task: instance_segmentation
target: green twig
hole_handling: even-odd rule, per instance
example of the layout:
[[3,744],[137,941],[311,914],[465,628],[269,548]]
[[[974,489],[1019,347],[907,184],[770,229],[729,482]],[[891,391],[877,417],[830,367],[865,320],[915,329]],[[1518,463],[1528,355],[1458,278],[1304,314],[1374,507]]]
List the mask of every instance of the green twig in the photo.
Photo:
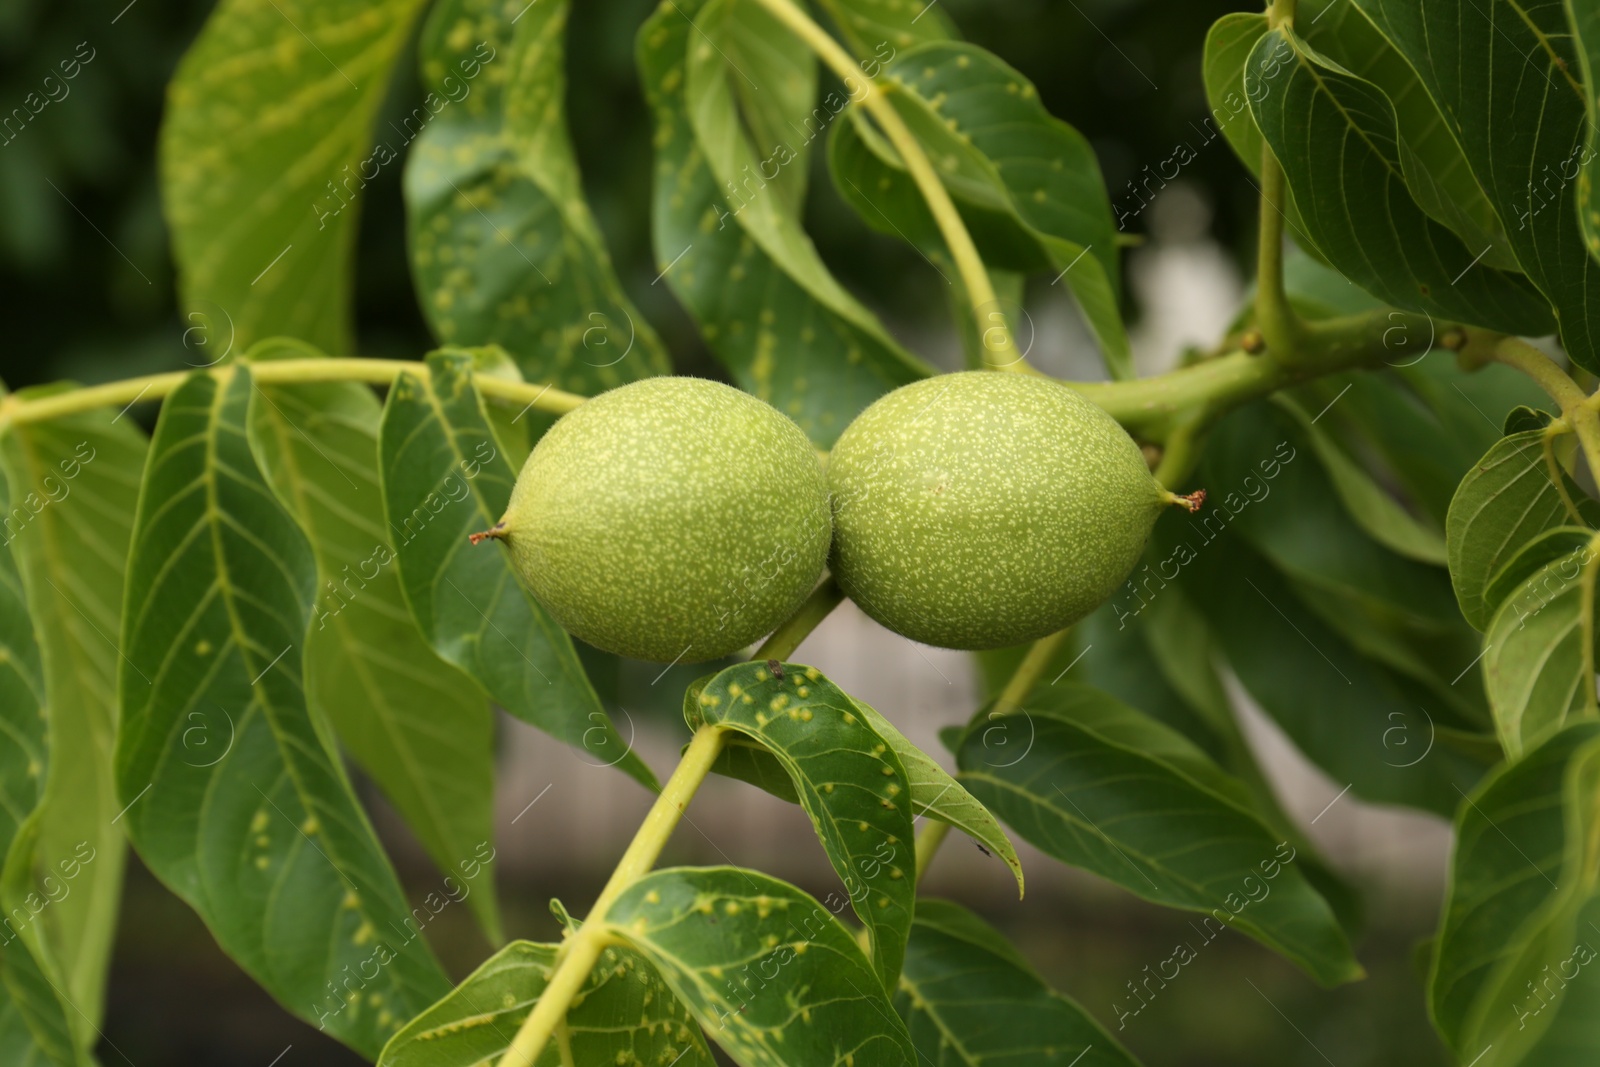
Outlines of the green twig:
[[531,1014],[525,1019],[500,1063],[500,1067],[532,1067],[565,1015],[572,1000],[587,979],[612,936],[604,920],[612,903],[628,888],[649,872],[683,813],[722,750],[725,734],[721,727],[708,725],[700,728],[598,897],[583,925],[563,943],[558,952],[556,965]]
[[919,885],[951,828],[950,824],[930,818],[926,826],[916,839],[915,846],[916,867],[915,876]]
[[1294,359],[1289,361],[1255,356],[1241,350],[1148,378],[1116,382],[1068,383],[1145,440],[1164,441],[1179,426],[1198,419],[1197,426],[1210,423],[1227,410],[1313,378],[1361,367],[1380,365],[1400,353],[1389,345],[1397,338],[1433,337],[1435,326],[1426,316],[1386,310],[1306,323],[1299,328]]
[[[612,938],[604,920],[611,906],[620,895],[650,871],[681,816],[724,749],[725,728],[709,724],[698,731],[597,899],[582,927],[561,945],[555,968],[534,1009],[525,1020],[498,1067],[531,1067],[565,1018],[569,1005]],[[845,597],[830,575],[756,653],[753,659],[786,658]]]
[[752,659],[759,660],[771,659],[786,660],[817,625],[843,601],[844,594],[831,574],[813,592],[794,614],[772,633],[758,649]]
[[[0,397],[0,431],[7,425],[39,422],[96,409],[164,399],[196,371],[159,373],[32,398],[10,395]],[[428,364],[418,361],[358,358],[268,360],[248,365],[255,380],[262,384],[287,384],[355,381],[386,387],[403,371],[427,378]],[[473,375],[480,393],[526,404],[551,414],[564,414],[580,405],[586,398],[541,384],[513,381],[490,375]],[[204,371],[222,379],[229,377],[236,363]]]
[[[985,714],[990,718],[1002,716],[1020,708],[1051,663],[1071,629],[1064,629],[1034,642],[993,704]],[[920,881],[946,838],[950,826],[930,819],[929,824],[916,840],[916,878]]]
[[1593,476],[1600,480],[1600,416],[1595,409],[1595,400],[1585,394],[1565,371],[1541,351],[1517,337],[1503,337],[1495,343],[1492,350],[1492,358],[1522,372],[1534,380],[1560,406],[1563,419],[1576,435]]
[[1300,323],[1289,302],[1283,275],[1284,205],[1287,201],[1287,187],[1283,170],[1269,146],[1263,143],[1262,152],[1255,322],[1271,358],[1282,361],[1293,360],[1297,354]]

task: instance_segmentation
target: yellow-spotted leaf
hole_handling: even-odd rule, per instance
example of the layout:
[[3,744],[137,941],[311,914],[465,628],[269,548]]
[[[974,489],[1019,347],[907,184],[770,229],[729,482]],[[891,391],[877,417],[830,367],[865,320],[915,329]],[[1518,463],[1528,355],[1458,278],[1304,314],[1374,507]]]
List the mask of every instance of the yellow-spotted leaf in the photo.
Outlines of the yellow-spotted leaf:
[[872,964],[864,957],[857,942],[826,906],[794,887],[759,872],[723,866],[706,869],[665,869],[647,875],[622,894],[610,908],[606,920],[618,938],[651,962],[679,1000],[685,1004],[708,1034],[741,1067],[815,1067],[820,1064],[884,1067],[912,1067],[918,1060]]
[[[798,210],[808,158],[817,140],[848,103],[842,92],[811,99],[790,88],[791,79],[815,85],[814,63],[753,4],[708,5],[701,0],[669,0],[642,25],[637,42],[638,66],[656,122],[653,230],[662,284],[669,285],[696,321],[708,345],[741,386],[793,417],[820,447],[829,447],[856,414],[883,393],[930,373],[828,274],[799,227]],[[760,145],[757,173],[727,186],[716,168],[754,152],[741,125],[727,119],[738,103],[780,92],[788,108],[737,112],[772,127],[778,115],[789,110],[777,143]],[[725,56],[704,55],[707,31]],[[721,134],[723,142],[707,146],[697,130]],[[696,104],[686,94],[691,67],[695,67]],[[714,17],[697,32],[697,19],[708,9]],[[746,78],[761,78],[766,90],[756,92]]]
[[397,557],[400,578],[413,618],[438,655],[470,676],[505,710],[581,751],[583,760],[596,768],[617,766],[650,789],[658,787],[651,770],[615,731],[583,669],[570,637],[521,585],[503,548],[495,543],[471,546],[468,535],[492,527],[505,512],[516,474],[501,451],[472,378],[470,355],[457,350],[430,355],[428,377],[403,372],[391,388],[380,427],[380,464],[387,521]]
[[431,99],[440,101],[436,117],[419,107],[402,125],[415,142],[404,174],[412,264],[420,303],[438,339],[447,345],[501,344],[527,376],[586,395],[671,369],[666,352],[650,325],[628,299],[613,271],[602,235],[587,206],[566,124],[564,35],[570,5],[562,0],[523,5],[487,0],[443,0],[429,15],[420,43],[420,68]]
[[210,323],[219,357],[273,334],[295,335],[331,352],[350,352],[354,248],[362,192],[383,167],[398,166],[396,148],[387,136],[374,145],[373,128],[397,60],[423,4],[420,0],[225,0],[217,6],[171,81],[160,143],[161,187],[185,311]]
[[774,676],[764,665],[744,662],[712,676],[694,700],[690,717],[740,733],[766,748],[787,773],[858,915],[872,935],[873,961],[882,988],[892,991],[899,972],[915,903],[915,864],[910,781],[903,761],[850,698],[814,669],[799,665],[782,665],[782,676]]
[[[318,584],[306,649],[306,694],[315,712],[332,723],[343,744],[378,784],[446,876],[465,884],[468,903],[492,942],[502,942],[492,867],[479,861],[492,848],[493,720],[485,693],[473,680],[437,656],[418,630],[406,606],[385,519],[378,472],[378,427],[382,408],[368,387],[353,383],[259,386],[251,396],[249,429],[252,450],[270,485],[307,535],[317,560]],[[314,357],[321,354],[289,345],[255,346],[248,358],[257,361],[275,356]]]
[[[1023,871],[1012,844],[994,816],[930,756],[907,739],[889,720],[870,706],[843,693],[819,674],[808,686],[809,691],[830,700],[845,699],[901,760],[909,780],[913,816],[927,816],[961,830],[1004,862],[1015,878],[1020,893],[1024,887]],[[784,764],[759,741],[746,735],[728,739],[714,767],[717,772],[753,785],[792,803],[801,803],[796,786]],[[685,702],[686,717],[692,722],[699,721],[699,699],[705,680],[689,688]],[[766,681],[767,668],[758,666],[752,669],[757,681]]]
[[[284,1006],[370,1058],[403,1023],[449,990],[451,985],[413,926],[398,881],[346,777],[329,725],[307,702],[304,679],[308,630],[317,574],[311,546],[266,482],[247,441],[247,415],[254,384],[246,363],[223,377],[200,371],[183,382],[165,401],[150,449],[134,525],[121,632],[118,689],[122,705],[115,767],[124,827],[146,865],[201,916],[222,948]],[[358,989],[347,986],[351,973],[363,976]]]
[[[38,914],[39,961],[63,983],[60,991],[78,1007],[67,1014],[76,1038],[86,1049],[95,1047],[120,900],[126,844],[122,826],[114,821],[122,808],[113,779],[119,652],[113,641],[121,614],[128,550],[148,440],[129,415],[114,409],[97,409],[53,420],[11,426],[0,443],[0,457],[14,494],[4,531],[20,570],[43,658],[49,757],[44,792],[30,828],[32,855],[11,854],[19,892],[47,899],[46,889],[64,884],[70,890]],[[20,392],[20,397],[44,397],[62,386]],[[69,882],[61,883],[64,863],[74,872]]]
[[[633,1064],[648,1067],[714,1067],[699,1026],[646,959],[621,947],[606,948],[591,975],[575,996],[564,1021],[570,1059],[554,1041],[547,1045],[534,1067]],[[509,1048],[512,1038],[543,992],[557,962],[558,946],[517,940],[492,956],[435,1005],[409,1022],[388,1044],[378,1061],[380,1067],[477,1067],[496,1061]]]
[[[43,952],[38,923],[31,921],[44,906],[44,897],[28,900],[39,804],[44,792],[49,740],[43,662],[10,543],[14,533],[9,520],[0,543],[0,726],[9,742],[0,748],[0,900],[5,910],[7,937],[0,945],[0,1046],[14,1062],[71,1067],[87,1062],[88,1045],[75,1040],[69,1005],[46,977],[39,959]],[[16,517],[5,475],[0,471],[0,515],[11,521]],[[13,885],[22,892],[7,892]]]

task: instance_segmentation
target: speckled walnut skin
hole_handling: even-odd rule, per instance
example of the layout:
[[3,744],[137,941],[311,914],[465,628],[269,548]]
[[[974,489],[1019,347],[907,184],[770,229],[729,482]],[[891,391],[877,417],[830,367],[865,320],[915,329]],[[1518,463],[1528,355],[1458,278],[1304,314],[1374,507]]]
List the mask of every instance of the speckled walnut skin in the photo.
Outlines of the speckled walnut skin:
[[898,633],[927,644],[960,649],[994,648],[1036,639],[1070,625],[1107,599],[1135,566],[1167,495],[1151,475],[1138,445],[1105,412],[1061,383],[1028,375],[981,371],[942,375],[903,387],[876,401],[846,429],[829,458],[828,477],[834,511],[833,572],[848,595],[873,618]]
[[723,384],[688,377],[656,377],[605,392],[560,419],[532,451],[516,483],[500,532],[524,581],[555,619],[573,635],[607,651],[647,661],[692,663],[728,655],[770,632],[796,609],[819,580],[829,549],[831,523],[824,476],[811,442],[793,421],[761,400]]

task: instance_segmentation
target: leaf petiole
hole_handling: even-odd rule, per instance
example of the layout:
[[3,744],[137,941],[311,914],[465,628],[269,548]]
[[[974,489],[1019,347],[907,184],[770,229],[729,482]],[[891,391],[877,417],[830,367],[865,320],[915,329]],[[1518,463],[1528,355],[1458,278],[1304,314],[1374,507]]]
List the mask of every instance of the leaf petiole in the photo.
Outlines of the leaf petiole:
[[623,892],[651,870],[680,818],[722,751],[727,731],[718,725],[701,726],[595,902],[584,924],[560,946],[555,968],[542,994],[500,1061],[499,1067],[532,1067],[565,1017],[569,1006],[614,935],[604,921],[610,906]]
[[[0,398],[0,431],[8,425],[34,423],[104,407],[125,407],[136,403],[164,399],[190,377],[192,370],[160,373],[31,398],[10,394]],[[275,360],[248,364],[258,384],[296,384],[353,381],[386,387],[402,372],[428,377],[428,364],[418,361],[345,357],[341,358]],[[487,374],[473,376],[476,387],[485,395],[526,403],[531,407],[552,414],[562,415],[580,405],[586,398],[538,383],[525,383]],[[232,364],[210,369],[210,373],[224,382],[232,374]]]
[[853,90],[860,84],[859,104],[875,119],[901,158],[922,195],[946,243],[966,289],[983,339],[983,360],[989,369],[1036,373],[1019,352],[999,306],[988,271],[954,203],[927,154],[886,95],[888,90],[866,75],[848,51],[791,0],[756,0],[809,48]]

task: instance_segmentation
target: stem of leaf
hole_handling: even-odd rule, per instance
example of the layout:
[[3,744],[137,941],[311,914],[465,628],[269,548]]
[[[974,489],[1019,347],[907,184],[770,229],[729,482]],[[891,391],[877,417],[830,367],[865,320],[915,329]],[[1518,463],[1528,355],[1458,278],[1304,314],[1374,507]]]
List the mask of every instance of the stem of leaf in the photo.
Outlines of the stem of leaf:
[[756,0],[809,48],[851,88],[861,85],[859,104],[874,118],[901,158],[922,195],[944,239],[971,302],[983,342],[984,363],[990,369],[1028,372],[1033,370],[1020,355],[998,303],[986,267],[954,203],[923,148],[886,95],[887,89],[865,75],[858,63],[842,45],[791,0]]
[[[1294,360],[1263,359],[1241,351],[1209,359],[1154,377],[1114,382],[1067,383],[1146,440],[1165,441],[1178,426],[1198,418],[1202,427],[1228,409],[1321,375],[1380,363],[1398,353],[1385,345],[1388,338],[1431,336],[1436,328],[1425,316],[1384,310],[1361,315],[1301,324]],[[7,425],[39,422],[76,413],[162,399],[194,372],[169,372],[40,396],[0,395],[0,433]],[[424,362],[359,358],[330,358],[252,362],[252,373],[262,383],[299,383],[352,381],[387,387],[401,371],[426,377],[429,372]],[[585,398],[546,385],[513,381],[489,375],[473,376],[481,393],[558,415],[576,408]],[[231,373],[225,366],[208,371],[216,376]]]
[[[986,714],[987,719],[1005,715],[1020,708],[1051,663],[1057,651],[1070,632],[1069,627],[1034,642],[993,704]],[[919,883],[948,835],[950,825],[930,819],[927,826],[916,839],[916,877]]]
[[919,885],[931,863],[951,829],[950,824],[930,818],[925,828],[917,837],[915,844],[916,866],[915,876]]
[[1263,142],[1262,153],[1259,219],[1257,286],[1255,305],[1256,325],[1266,343],[1269,355],[1279,361],[1293,358],[1297,349],[1298,320],[1288,301],[1283,274],[1284,216],[1282,206],[1286,201],[1287,189],[1284,173],[1270,147]]
[[1560,406],[1563,418],[1576,435],[1593,476],[1600,479],[1600,416],[1594,409],[1593,402],[1562,368],[1534,346],[1516,337],[1503,337],[1494,344],[1492,358],[1521,371],[1532,379]]
[[[604,920],[615,899],[651,870],[671,833],[723,750],[725,730],[709,724],[698,730],[594,904],[584,924],[559,950],[556,966],[537,1004],[519,1029],[498,1067],[532,1067],[557,1028],[564,1023],[569,1005],[612,938]],[[845,597],[831,575],[814,591],[794,614],[759,648],[753,660],[786,658]]]
[[533,1010],[522,1024],[500,1063],[500,1067],[532,1067],[566,1014],[567,1009],[613,936],[604,922],[609,908],[623,892],[650,871],[680,818],[722,751],[725,736],[722,727],[704,725],[697,733],[596,900],[584,924],[561,946],[554,971]]
[[1054,658],[1056,653],[1070,632],[1070,627],[1035,641],[1015,670],[988,713],[991,718],[1005,715],[1020,708]]
[[811,631],[844,600],[844,594],[831,574],[813,592],[794,614],[774,631],[758,649],[751,659],[758,660],[772,659],[786,660]]
[[[1284,206],[1287,202],[1287,188],[1284,172],[1271,148],[1263,140],[1260,174],[1260,193],[1258,233],[1257,284],[1255,303],[1256,325],[1271,355],[1278,360],[1293,359],[1297,346],[1299,320],[1288,302],[1283,273]],[[1269,0],[1267,14],[1269,26],[1275,28],[1293,23],[1295,0]]]
[[1339,371],[1380,364],[1402,353],[1389,345],[1397,339],[1443,335],[1446,326],[1429,322],[1427,316],[1384,309],[1370,313],[1297,324],[1292,359],[1264,358],[1240,351],[1185,366],[1155,377],[1115,382],[1067,383],[1146,440],[1165,441],[1180,427],[1192,423],[1198,431],[1225,411],[1293,385]]
[[1199,458],[1199,445],[1204,436],[1205,424],[1202,419],[1197,418],[1178,424],[1168,437],[1153,475],[1164,488],[1180,485],[1191,474]]
[[1580,526],[1586,523],[1568,489],[1565,471],[1555,453],[1555,440],[1567,431],[1560,424],[1553,422],[1545,429],[1542,441],[1542,450],[1547,476],[1556,489],[1570,520]]
[[[33,423],[106,407],[126,407],[133,403],[164,399],[195,371],[181,371],[150,375],[31,398],[8,395],[0,398],[0,431],[7,425]],[[258,384],[294,384],[356,381],[379,386],[389,386],[401,371],[427,377],[428,364],[418,361],[360,358],[325,358],[253,362],[248,365]],[[570,412],[587,398],[538,383],[528,383],[487,375],[474,375],[474,382],[482,394],[528,404],[532,408],[558,415]],[[209,369],[211,374],[224,379],[233,372],[230,365]]]

